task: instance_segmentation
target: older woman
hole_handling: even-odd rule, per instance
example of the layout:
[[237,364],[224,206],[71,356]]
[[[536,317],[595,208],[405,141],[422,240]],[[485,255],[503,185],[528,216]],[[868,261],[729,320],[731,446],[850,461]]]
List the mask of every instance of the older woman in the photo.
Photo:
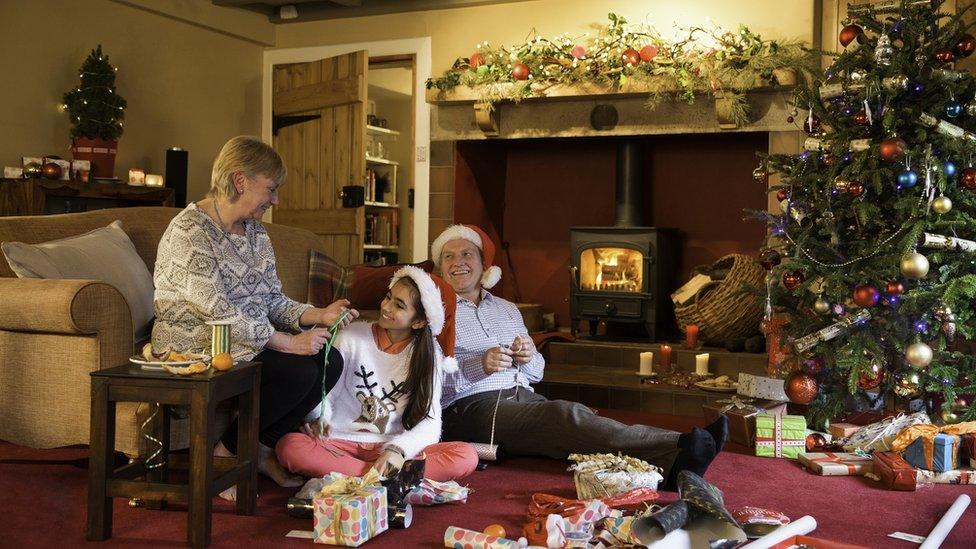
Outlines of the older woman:
[[[302,479],[291,477],[276,461],[273,450],[279,438],[299,427],[308,412],[320,401],[324,370],[322,350],[329,336],[328,328],[339,319],[350,302],[340,300],[323,309],[294,301],[282,293],[270,239],[260,220],[268,208],[278,203],[277,192],[287,176],[281,157],[271,147],[254,137],[238,136],[225,143],[213,165],[211,185],[206,199],[187,205],[170,223],[160,242],[154,273],[156,319],[152,335],[154,349],[197,350],[209,348],[211,330],[205,321],[230,319],[233,359],[262,361],[258,468],[281,485],[299,485]],[[236,423],[229,428],[215,450],[216,455],[232,455],[236,450]],[[351,322],[359,313],[351,308],[342,325]]]

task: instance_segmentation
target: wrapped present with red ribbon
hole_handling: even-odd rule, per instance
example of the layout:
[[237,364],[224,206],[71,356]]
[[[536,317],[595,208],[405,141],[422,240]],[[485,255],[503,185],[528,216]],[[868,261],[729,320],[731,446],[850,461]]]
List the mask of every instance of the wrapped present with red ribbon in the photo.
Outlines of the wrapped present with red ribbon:
[[872,472],[873,466],[872,458],[853,453],[811,452],[799,454],[798,461],[805,467],[823,476],[859,476]]
[[806,447],[806,420],[804,416],[794,415],[776,415],[763,413],[756,416],[756,446],[755,455],[762,457],[770,457],[795,459],[799,454],[804,452]]
[[897,453],[875,451],[872,456],[873,464],[873,474],[878,477],[885,487],[893,490],[916,491],[917,471]]
[[756,416],[761,413],[775,414],[780,415],[786,412],[786,403],[773,400],[752,398],[735,395],[730,398],[717,400],[703,405],[703,411],[706,423],[711,423],[722,415],[727,416],[729,427],[729,441],[746,446],[754,446],[755,440]]

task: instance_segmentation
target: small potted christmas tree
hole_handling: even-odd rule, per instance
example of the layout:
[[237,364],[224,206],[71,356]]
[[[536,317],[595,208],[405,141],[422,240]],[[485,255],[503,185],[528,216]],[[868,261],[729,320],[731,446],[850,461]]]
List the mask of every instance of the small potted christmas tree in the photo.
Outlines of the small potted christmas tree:
[[91,174],[95,177],[113,178],[115,157],[117,150],[117,141],[123,132],[124,109],[128,103],[116,93],[115,86],[116,69],[111,64],[99,45],[85,60],[79,70],[80,84],[63,95],[64,108],[68,113],[72,124],[71,135],[73,139],[72,156],[77,160],[91,160]]

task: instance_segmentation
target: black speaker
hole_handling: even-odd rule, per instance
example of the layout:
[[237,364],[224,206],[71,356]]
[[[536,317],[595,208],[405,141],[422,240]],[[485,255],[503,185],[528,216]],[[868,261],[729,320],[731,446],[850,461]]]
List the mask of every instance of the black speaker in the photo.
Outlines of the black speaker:
[[175,206],[182,208],[187,205],[188,151],[174,146],[166,151],[165,181],[167,186],[175,190]]

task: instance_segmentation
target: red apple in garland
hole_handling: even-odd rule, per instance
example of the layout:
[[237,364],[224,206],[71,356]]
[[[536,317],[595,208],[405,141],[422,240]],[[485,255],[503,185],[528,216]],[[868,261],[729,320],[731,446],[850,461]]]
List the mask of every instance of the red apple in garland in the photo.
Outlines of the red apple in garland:
[[528,67],[523,63],[514,63],[512,70],[512,76],[514,79],[522,81],[528,79],[530,72]]
[[641,57],[639,52],[633,48],[629,48],[623,52],[622,57],[625,64],[634,65],[634,66],[638,65],[641,61]]
[[651,45],[647,45],[642,48],[639,52],[640,58],[643,62],[650,62],[657,54],[659,50],[657,46]]
[[469,65],[471,68],[475,69],[484,63],[484,59],[482,55],[476,52],[471,55],[469,59]]

